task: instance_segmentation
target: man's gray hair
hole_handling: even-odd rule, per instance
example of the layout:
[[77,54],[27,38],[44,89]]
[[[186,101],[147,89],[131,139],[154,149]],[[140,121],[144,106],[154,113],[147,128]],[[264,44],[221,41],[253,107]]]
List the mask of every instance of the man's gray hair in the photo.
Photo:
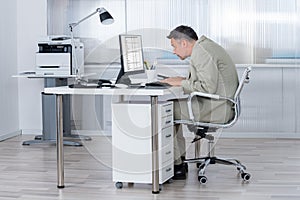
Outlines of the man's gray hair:
[[185,39],[189,41],[194,40],[198,41],[198,37],[194,30],[190,27],[182,25],[175,28],[175,29],[171,31],[169,35],[166,37],[169,39],[174,38],[176,40]]

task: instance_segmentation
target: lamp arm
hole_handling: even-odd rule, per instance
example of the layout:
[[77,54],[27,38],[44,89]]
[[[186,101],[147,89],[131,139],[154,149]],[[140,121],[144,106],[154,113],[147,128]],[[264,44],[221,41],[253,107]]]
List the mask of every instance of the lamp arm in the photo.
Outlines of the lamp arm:
[[69,26],[71,33],[73,31],[73,27],[74,28],[84,21],[86,20],[95,14],[99,12],[100,8],[97,8],[96,11],[95,11],[89,15],[83,18],[77,22],[73,23],[70,23]]

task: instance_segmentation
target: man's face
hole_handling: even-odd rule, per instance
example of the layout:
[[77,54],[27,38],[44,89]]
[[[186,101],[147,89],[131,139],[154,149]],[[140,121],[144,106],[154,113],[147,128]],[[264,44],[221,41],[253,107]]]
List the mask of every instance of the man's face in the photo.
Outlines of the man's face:
[[171,45],[173,48],[173,53],[178,56],[181,60],[183,60],[188,57],[187,52],[187,48],[186,41],[182,40],[176,40],[173,38],[171,38]]

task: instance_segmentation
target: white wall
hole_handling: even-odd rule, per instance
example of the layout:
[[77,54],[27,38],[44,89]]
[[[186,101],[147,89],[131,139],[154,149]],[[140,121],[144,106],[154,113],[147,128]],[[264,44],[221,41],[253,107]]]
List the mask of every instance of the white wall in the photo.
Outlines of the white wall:
[[[47,4],[46,0],[13,0],[0,3],[1,7],[1,44],[1,69],[5,67],[4,73],[0,75],[1,86],[0,97],[1,95],[0,112],[6,114],[1,114],[1,132],[10,132],[16,130],[22,129],[24,133],[31,133],[33,134],[40,133],[42,129],[41,104],[41,97],[40,93],[43,88],[43,79],[34,80],[24,79],[18,79],[18,86],[14,86],[16,79],[12,79],[11,75],[16,73],[17,71],[34,70],[35,62],[34,58],[37,46],[37,42],[39,37],[47,33]],[[299,132],[300,122],[300,118],[295,111],[294,115],[295,119],[294,126],[289,126],[289,129],[283,129],[285,126],[280,126],[281,129],[276,128],[275,131],[279,132],[286,131],[294,133]],[[19,108],[19,128],[17,122],[18,106]],[[260,75],[264,77],[269,75],[268,71]],[[253,94],[256,94],[256,89],[262,89],[256,87]],[[13,94],[17,92],[17,88],[19,88],[18,95]],[[142,1],[148,4],[148,0]],[[17,120],[5,120],[9,118]],[[300,97],[296,95],[296,100]],[[17,123],[17,125],[11,124],[9,123]],[[251,110],[257,110],[256,107]],[[129,31],[134,28],[130,27]],[[284,82],[283,87],[287,84]],[[250,99],[256,100],[254,97]],[[14,101],[18,101],[17,105]],[[11,17],[7,18],[8,14]],[[272,86],[276,84],[271,83]],[[268,120],[273,122],[275,120]],[[259,131],[257,129],[252,131]],[[297,90],[300,86],[297,86]],[[93,2],[93,0],[88,1]]]
[[[17,3],[17,40],[18,44],[17,55],[18,71],[31,71],[35,70],[35,53],[37,50],[37,43],[39,38],[47,34],[47,0],[18,0]],[[23,133],[33,133],[31,134],[41,133],[42,127],[41,98],[40,94],[43,88],[43,79],[35,79],[19,78],[18,83],[19,91],[18,96],[19,94],[19,121],[20,129],[22,129]]]
[[0,140],[6,139],[8,137],[17,134],[20,129],[19,127],[18,112],[18,94],[17,79],[12,78],[12,75],[17,73],[17,39],[17,10],[15,9],[17,4],[17,0],[11,0],[9,1],[0,1],[0,54],[0,71],[1,69],[0,78]]

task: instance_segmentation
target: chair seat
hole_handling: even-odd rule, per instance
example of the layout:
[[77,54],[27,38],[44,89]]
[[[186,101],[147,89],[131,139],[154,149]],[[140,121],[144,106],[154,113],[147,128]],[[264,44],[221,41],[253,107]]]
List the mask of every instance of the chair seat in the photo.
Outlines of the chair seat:
[[[215,129],[224,128],[228,128],[230,124],[230,122],[228,123],[215,123],[201,122],[197,122],[190,120],[174,120],[175,125],[176,124],[180,124],[191,125],[197,127],[209,127]],[[215,132],[213,131],[208,131],[211,132]]]

